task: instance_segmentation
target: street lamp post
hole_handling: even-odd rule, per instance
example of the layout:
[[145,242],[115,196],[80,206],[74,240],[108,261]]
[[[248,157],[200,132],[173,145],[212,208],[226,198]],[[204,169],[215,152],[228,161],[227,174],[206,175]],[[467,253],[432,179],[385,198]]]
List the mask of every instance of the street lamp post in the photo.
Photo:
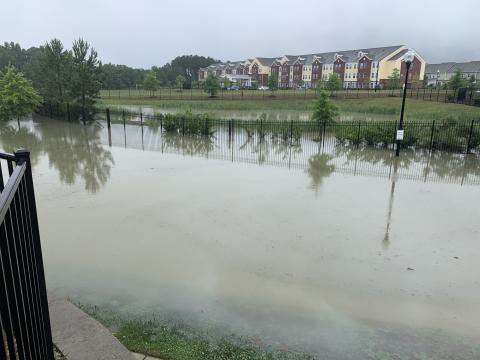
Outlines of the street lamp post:
[[407,89],[409,70],[412,63],[414,59],[415,54],[412,50],[408,50],[403,59],[406,65],[406,71],[405,78],[403,95],[399,126],[396,136],[396,156],[398,157],[400,153],[401,142],[403,139],[403,123],[405,104]]

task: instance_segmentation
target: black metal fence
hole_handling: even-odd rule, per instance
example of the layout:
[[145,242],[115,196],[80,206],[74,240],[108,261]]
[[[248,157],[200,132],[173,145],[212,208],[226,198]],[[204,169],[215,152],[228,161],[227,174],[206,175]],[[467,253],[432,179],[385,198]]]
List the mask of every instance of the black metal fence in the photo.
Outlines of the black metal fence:
[[[162,88],[153,92],[140,89],[105,89],[100,92],[101,97],[107,99],[146,99],[169,100],[198,100],[209,99],[209,94],[200,89],[188,89]],[[413,99],[428,101],[450,103],[458,103],[475,106],[480,106],[480,89],[473,88],[449,89],[445,89],[429,87],[419,88],[414,87],[407,90],[407,97]],[[288,99],[295,100],[302,100],[313,99],[317,97],[317,93],[316,89],[306,89],[279,89],[274,91],[264,90],[219,90],[216,95],[216,99],[223,100],[266,100],[277,99],[284,100]],[[331,96],[340,99],[354,99],[377,98],[400,97],[404,94],[402,89],[367,89],[352,88],[332,91],[327,91]]]
[[[122,111],[107,111],[97,114],[97,119],[107,120],[107,124],[114,122],[123,123],[124,126],[129,123],[141,125],[147,124],[156,127],[165,132],[193,135],[210,135],[223,129],[231,135],[238,131],[243,131],[250,137],[279,139],[294,142],[302,138],[311,139],[318,142],[323,146],[334,147],[339,145],[355,147],[380,147],[393,149],[396,143],[395,138],[398,125],[396,121],[337,121],[329,123],[320,123],[312,121],[271,121],[263,119],[254,120],[216,119],[210,117],[206,114],[194,114],[190,112],[171,114],[159,114],[151,115]],[[460,121],[434,121],[405,121],[404,126],[404,139],[402,143],[402,148],[426,149],[431,151],[439,150],[457,153],[480,153],[480,120]]]
[[6,154],[0,153],[0,326],[1,330],[0,339],[0,359],[37,359],[54,360],[48,304],[36,207],[29,152],[20,150],[12,154]]

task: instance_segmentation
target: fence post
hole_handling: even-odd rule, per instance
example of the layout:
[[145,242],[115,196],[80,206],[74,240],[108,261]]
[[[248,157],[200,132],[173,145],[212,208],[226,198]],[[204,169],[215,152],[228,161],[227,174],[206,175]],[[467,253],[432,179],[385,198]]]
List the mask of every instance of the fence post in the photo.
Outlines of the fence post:
[[433,120],[432,123],[431,134],[429,148],[430,153],[433,149],[434,129],[435,131],[435,120]]
[[395,120],[395,124],[393,137],[393,150],[395,150],[396,137],[397,127],[397,120]]
[[106,110],[107,124],[109,130],[111,127],[110,111],[108,107]]
[[67,118],[69,122],[71,121],[70,106],[68,102],[67,103]]
[[445,92],[445,97],[444,102],[447,103],[447,99],[448,95],[447,97],[448,93],[448,89],[446,87]]
[[140,113],[140,118],[141,126],[143,126],[143,115],[141,111]]
[[291,120],[290,127],[290,141],[291,139],[290,143],[292,146],[293,142],[293,120]]
[[37,287],[39,288],[40,302],[41,309],[38,310],[42,313],[43,321],[42,327],[44,334],[47,348],[45,349],[47,358],[49,360],[54,360],[53,347],[47,294],[41,244],[38,222],[32,172],[30,158],[30,152],[22,149],[15,151],[15,155],[17,164],[21,165],[25,163],[26,167],[24,175],[26,190],[26,199],[28,206],[32,238],[32,243],[31,243],[34,260],[34,265],[36,268],[38,279]]
[[357,138],[357,149],[359,148],[360,134],[360,130],[361,122],[359,119],[358,123]]
[[182,118],[182,134],[184,137],[185,133],[185,120],[186,119]]
[[472,120],[471,123],[470,131],[469,132],[469,136],[467,144],[467,149],[466,153],[469,154],[470,152],[471,140],[473,132],[474,122],[474,120]]

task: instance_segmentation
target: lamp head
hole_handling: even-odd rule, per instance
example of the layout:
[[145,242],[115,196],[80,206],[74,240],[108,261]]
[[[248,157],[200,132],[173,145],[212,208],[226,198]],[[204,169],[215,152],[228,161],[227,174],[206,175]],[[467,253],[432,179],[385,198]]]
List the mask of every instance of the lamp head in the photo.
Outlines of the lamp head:
[[410,49],[409,49],[405,55],[404,54],[404,59],[405,63],[410,64],[413,62],[415,55],[414,51]]

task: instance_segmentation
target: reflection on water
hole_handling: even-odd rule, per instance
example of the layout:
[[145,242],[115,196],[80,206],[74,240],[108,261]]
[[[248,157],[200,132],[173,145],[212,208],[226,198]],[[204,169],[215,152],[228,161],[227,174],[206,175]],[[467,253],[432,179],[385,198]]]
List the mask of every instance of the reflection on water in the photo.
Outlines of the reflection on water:
[[34,169],[40,156],[47,155],[50,167],[54,168],[63,183],[74,184],[79,178],[84,181],[86,190],[91,193],[95,193],[107,182],[114,160],[110,151],[102,146],[100,139],[100,133],[104,129],[97,124],[90,126],[84,126],[74,123],[68,123],[43,119],[39,121],[26,122],[19,129],[16,123],[6,123],[0,124],[0,147],[5,151],[12,152],[19,148],[25,148],[31,151],[32,164]]
[[149,317],[153,312],[169,322],[198,326],[213,337],[234,333],[272,347],[305,351],[323,359],[476,359],[480,350],[480,283],[478,277],[478,259],[480,255],[478,213],[480,174],[479,157],[444,153],[404,151],[397,160],[391,150],[330,146],[331,142],[320,143],[308,134],[291,143],[238,130],[231,138],[226,129],[217,128],[211,139],[161,133],[158,128],[113,124],[110,133],[104,123],[82,126],[38,118],[33,121],[1,127],[0,147],[11,150],[18,146],[33,149],[34,173],[48,285],[73,299],[113,308],[120,312]]
[[276,137],[261,138],[256,134],[246,131],[238,130],[230,137],[227,128],[217,128],[213,137],[209,138],[168,133],[163,133],[156,127],[143,127],[135,125],[113,125],[110,133],[102,131],[102,143],[146,150],[227,160],[300,169],[305,169],[312,178],[312,188],[318,190],[322,177],[327,176],[333,171],[358,175],[392,178],[394,172],[397,178],[426,181],[433,181],[474,185],[480,183],[480,158],[476,156],[467,156],[439,151],[433,152],[421,150],[404,150],[401,157],[396,158],[394,152],[384,149],[375,149],[367,147],[343,146],[336,146],[334,140],[327,140],[322,143],[318,143],[316,134],[305,134],[299,139],[293,142]]
[[[242,110],[199,110],[191,109],[196,113],[203,113],[207,112],[212,118],[221,119],[253,120],[257,120],[264,114],[266,115],[265,120],[272,121],[306,121],[311,120],[312,114],[312,110],[300,109],[295,111],[281,110],[283,111],[267,110],[258,111]],[[351,112],[343,112],[339,115],[338,120],[343,121],[381,121],[398,119],[398,115],[378,114]],[[165,109],[148,106],[117,105],[117,109],[123,109],[130,112],[137,113],[141,113],[147,115],[174,113],[180,113],[185,112],[185,108],[169,108]],[[138,115],[137,121],[141,121]]]

